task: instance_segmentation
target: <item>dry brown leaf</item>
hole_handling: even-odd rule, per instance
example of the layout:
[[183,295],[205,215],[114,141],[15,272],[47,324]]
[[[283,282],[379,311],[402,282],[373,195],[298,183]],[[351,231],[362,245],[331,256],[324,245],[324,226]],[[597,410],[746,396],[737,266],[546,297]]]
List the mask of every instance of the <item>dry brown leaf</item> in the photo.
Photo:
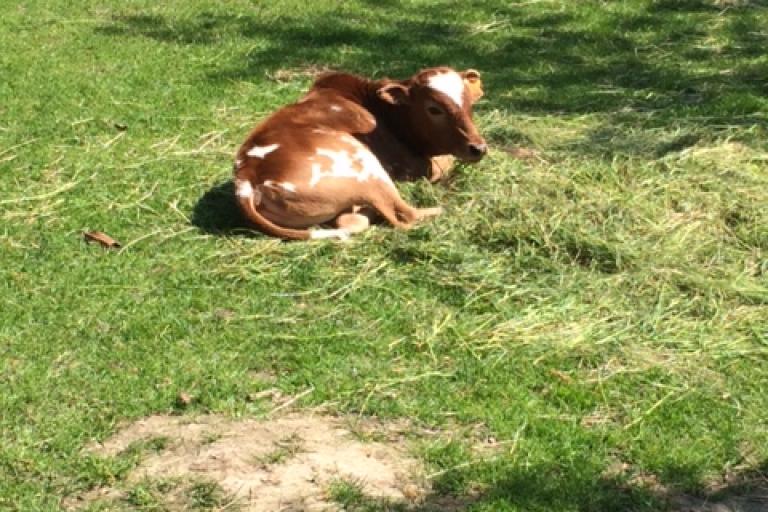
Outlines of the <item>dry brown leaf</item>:
[[102,232],[98,231],[92,231],[88,232],[83,232],[84,237],[87,242],[91,242],[95,241],[101,244],[103,247],[108,248],[116,249],[121,247],[121,243],[117,241],[108,235]]
[[402,487],[401,491],[404,497],[411,502],[416,502],[423,498],[424,494],[424,490],[415,484],[409,483]]
[[219,308],[214,311],[214,315],[219,319],[224,320],[230,320],[235,317],[235,313],[231,310],[223,308]]
[[177,404],[182,407],[186,407],[192,403],[193,399],[190,394],[181,391],[177,397]]
[[571,376],[564,372],[556,369],[550,369],[549,373],[563,382],[568,383],[570,383],[574,380]]

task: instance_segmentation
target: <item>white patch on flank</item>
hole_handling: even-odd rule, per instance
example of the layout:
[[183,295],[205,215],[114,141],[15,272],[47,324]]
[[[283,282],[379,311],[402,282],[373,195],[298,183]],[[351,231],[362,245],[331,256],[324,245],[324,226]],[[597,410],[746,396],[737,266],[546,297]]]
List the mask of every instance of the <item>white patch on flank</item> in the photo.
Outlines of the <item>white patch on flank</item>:
[[457,73],[452,71],[435,75],[429,78],[428,85],[433,89],[444,94],[453,100],[459,107],[463,107],[463,101],[464,83],[462,77]]
[[334,104],[333,103],[330,107],[331,110],[336,112],[340,112],[343,110],[341,106]]
[[340,240],[346,240],[350,237],[350,233],[345,229],[318,229],[310,231],[310,239],[320,239],[337,238]]
[[254,189],[249,181],[240,179],[236,181],[236,192],[237,196],[247,199],[250,197],[255,206],[261,202],[261,193],[258,189]]
[[236,185],[236,192],[239,197],[247,198],[254,196],[254,191],[250,181],[246,180],[237,180]]
[[271,180],[264,180],[263,185],[274,189],[279,188],[283,189],[290,192],[296,192],[296,185],[290,182],[275,182]]
[[247,153],[248,156],[260,158],[264,158],[265,156],[279,148],[279,144],[273,144],[266,146],[255,146],[250,149]]
[[391,179],[378,160],[369,150],[358,141],[352,137],[344,135],[339,138],[350,145],[349,149],[334,150],[322,148],[317,148],[316,155],[330,159],[331,163],[329,167],[325,167],[318,163],[312,163],[312,176],[309,183],[310,188],[316,186],[322,178],[350,178],[355,179],[360,183],[372,178],[381,180],[395,187]]

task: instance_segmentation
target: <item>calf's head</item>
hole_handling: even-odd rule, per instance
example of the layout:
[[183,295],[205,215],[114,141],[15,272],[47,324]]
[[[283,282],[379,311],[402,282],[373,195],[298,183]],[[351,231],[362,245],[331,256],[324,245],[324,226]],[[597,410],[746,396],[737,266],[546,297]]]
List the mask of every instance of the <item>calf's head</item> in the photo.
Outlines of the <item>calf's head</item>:
[[379,98],[391,104],[402,106],[401,111],[405,113],[412,137],[427,156],[451,154],[464,161],[477,162],[487,153],[487,144],[476,128],[472,119],[472,106],[483,94],[479,71],[469,69],[461,73],[449,68],[431,68],[422,71],[409,80],[402,82],[386,82],[377,91]]

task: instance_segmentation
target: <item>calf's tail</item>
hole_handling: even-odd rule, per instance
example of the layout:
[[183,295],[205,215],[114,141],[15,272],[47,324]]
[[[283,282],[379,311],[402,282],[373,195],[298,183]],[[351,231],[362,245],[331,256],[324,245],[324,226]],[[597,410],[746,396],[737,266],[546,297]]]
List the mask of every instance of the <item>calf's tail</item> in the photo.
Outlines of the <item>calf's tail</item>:
[[261,231],[268,235],[288,240],[307,240],[311,238],[311,234],[310,230],[304,229],[296,229],[283,227],[276,224],[261,214],[256,207],[255,202],[260,199],[260,192],[254,189],[249,180],[245,179],[239,179],[235,180],[237,201],[241,209],[249,221],[256,225]]

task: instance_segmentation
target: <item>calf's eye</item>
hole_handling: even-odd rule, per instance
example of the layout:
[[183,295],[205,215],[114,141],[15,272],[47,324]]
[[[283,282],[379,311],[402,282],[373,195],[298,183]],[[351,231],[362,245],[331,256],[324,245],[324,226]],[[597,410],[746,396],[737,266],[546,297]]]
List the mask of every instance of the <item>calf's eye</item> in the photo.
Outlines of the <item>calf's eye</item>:
[[437,107],[433,106],[429,106],[428,108],[427,106],[427,110],[430,115],[436,116],[440,116],[444,114],[445,112],[441,109]]

